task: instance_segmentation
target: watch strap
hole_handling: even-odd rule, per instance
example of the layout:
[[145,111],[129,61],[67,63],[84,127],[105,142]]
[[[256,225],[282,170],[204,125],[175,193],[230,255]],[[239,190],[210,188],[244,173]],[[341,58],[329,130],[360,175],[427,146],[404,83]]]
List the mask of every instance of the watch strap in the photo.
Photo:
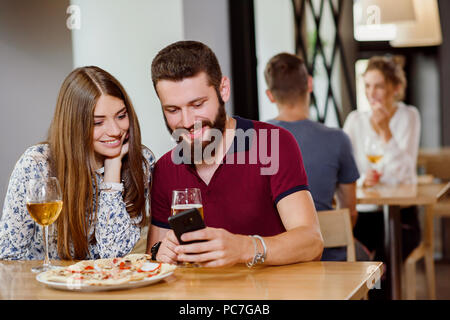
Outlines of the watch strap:
[[156,261],[156,256],[158,252],[159,248],[161,244],[161,241],[159,241],[155,243],[151,248],[151,259],[155,261]]

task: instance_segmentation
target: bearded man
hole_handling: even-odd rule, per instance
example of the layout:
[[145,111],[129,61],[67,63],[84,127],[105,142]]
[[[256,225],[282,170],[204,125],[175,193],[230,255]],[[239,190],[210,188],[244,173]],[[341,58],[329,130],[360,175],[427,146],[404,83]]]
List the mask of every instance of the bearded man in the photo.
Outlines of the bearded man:
[[[152,63],[152,81],[160,101],[168,130],[180,140],[182,147],[178,146],[159,159],[155,166],[151,196],[151,210],[152,220],[148,235],[147,250],[155,260],[168,263],[189,262],[206,267],[224,267],[238,263],[280,265],[305,261],[320,260],[323,249],[323,241],[314,204],[310,193],[299,147],[294,137],[287,130],[262,122],[226,115],[225,104],[230,98],[230,79],[223,75],[215,54],[211,49],[202,43],[194,41],[180,41],[166,47],[157,54]],[[201,190],[206,228],[183,234],[182,241],[201,241],[181,246],[167,221],[171,213],[171,198],[173,189],[196,188]]]

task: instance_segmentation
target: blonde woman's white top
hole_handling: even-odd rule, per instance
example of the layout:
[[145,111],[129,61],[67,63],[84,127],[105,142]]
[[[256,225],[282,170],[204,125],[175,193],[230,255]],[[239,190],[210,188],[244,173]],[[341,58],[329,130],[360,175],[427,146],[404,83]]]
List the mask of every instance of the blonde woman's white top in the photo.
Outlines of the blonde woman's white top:
[[371,112],[366,112],[354,111],[349,114],[344,125],[344,130],[349,136],[352,143],[356,161],[360,174],[358,181],[358,185],[362,185],[370,165],[366,157],[364,147],[366,139],[370,136],[380,139],[384,149],[382,162],[378,166],[382,174],[379,182],[390,185],[405,184],[413,184],[417,183],[417,173],[416,169],[420,138],[421,125],[419,112],[415,107],[399,102],[397,109],[390,121],[389,126],[393,137],[386,143],[377,135],[370,123]]

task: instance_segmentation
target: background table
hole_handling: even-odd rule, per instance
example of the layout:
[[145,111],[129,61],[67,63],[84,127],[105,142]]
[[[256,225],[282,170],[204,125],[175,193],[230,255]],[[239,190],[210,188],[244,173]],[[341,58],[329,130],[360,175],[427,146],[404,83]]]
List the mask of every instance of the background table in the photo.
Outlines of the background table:
[[[388,186],[380,185],[373,189],[357,188],[357,204],[373,204],[383,206],[384,220],[386,264],[387,266],[387,284],[390,298],[396,300],[401,298],[401,239],[400,208],[403,206],[421,205],[427,207],[432,207],[443,193],[447,191],[449,185],[445,184],[428,184],[424,185],[410,185]],[[433,251],[433,224],[430,223],[428,233],[424,240],[424,244],[429,250]],[[432,209],[426,211],[431,215]]]
[[[362,299],[380,278],[382,264],[378,262],[312,262],[281,266],[260,266],[250,269],[243,265],[239,265],[229,268],[210,269],[206,268],[178,268],[173,275],[158,283],[145,287],[133,289],[91,293],[62,291],[49,288],[35,280],[36,275],[30,271],[31,267],[38,265],[41,261],[0,261],[0,299],[56,299],[60,300],[73,299],[157,299],[196,300],[263,300],[267,299],[276,300],[290,300],[317,299],[322,300],[335,299],[339,300],[348,299]],[[71,262],[55,262],[66,265]]]

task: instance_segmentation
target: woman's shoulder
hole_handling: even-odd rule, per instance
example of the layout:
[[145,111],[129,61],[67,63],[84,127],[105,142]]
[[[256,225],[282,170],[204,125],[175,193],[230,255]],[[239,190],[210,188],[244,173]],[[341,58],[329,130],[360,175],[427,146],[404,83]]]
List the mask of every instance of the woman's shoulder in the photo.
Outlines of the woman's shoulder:
[[366,118],[370,117],[370,110],[364,110],[366,111],[360,110],[353,110],[348,114],[348,118],[346,119],[355,119]]
[[364,124],[365,126],[365,121],[366,121],[371,118],[370,117],[370,112],[367,111],[353,110],[348,115],[345,121],[344,126],[344,131],[348,130],[350,126],[351,127],[356,126],[360,124]]
[[398,105],[399,110],[400,110],[405,113],[411,114],[416,116],[420,116],[419,111],[417,107],[412,105],[408,105],[402,102],[399,102]]
[[25,159],[33,159],[38,162],[44,161],[46,162],[47,161],[49,157],[50,149],[48,144],[42,143],[44,144],[39,144],[28,147],[24,152],[21,157],[19,161]]
[[151,165],[153,165],[156,161],[155,155],[154,154],[147,146],[143,145],[142,146],[142,154],[145,160]]
[[38,144],[27,148],[16,163],[12,174],[12,178],[20,178],[24,174],[33,174],[37,176],[48,173],[49,167],[49,146],[46,144]]
[[408,123],[414,122],[412,121],[420,122],[420,114],[418,108],[414,106],[410,105],[406,105],[405,103],[401,102],[399,103],[398,104],[398,109],[400,118],[404,119],[408,118]]

